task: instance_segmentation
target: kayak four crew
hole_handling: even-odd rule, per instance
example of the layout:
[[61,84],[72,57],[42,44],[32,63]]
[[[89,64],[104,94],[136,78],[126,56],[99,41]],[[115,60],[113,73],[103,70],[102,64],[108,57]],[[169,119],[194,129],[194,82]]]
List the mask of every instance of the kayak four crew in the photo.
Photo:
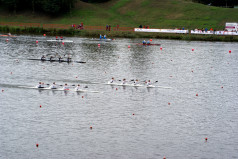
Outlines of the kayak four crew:
[[[35,87],[38,88],[43,88],[54,89],[58,89],[59,84],[58,86],[54,81],[53,84],[48,87],[45,87],[44,83],[43,82],[39,82],[39,84]],[[69,90],[70,90],[70,85],[69,87],[67,83],[65,83],[65,84],[61,89],[66,91]],[[80,91],[81,89],[80,84],[79,84],[73,89],[76,91]],[[85,88],[88,88],[86,85]],[[47,85],[49,85],[48,83]]]
[[[60,56],[59,55],[58,60],[59,62],[69,62],[67,63],[72,62],[72,58],[71,57],[67,57],[66,60],[67,61],[63,60],[64,59]],[[50,56],[49,60],[46,60],[49,61],[57,61],[55,60],[54,60],[54,56]],[[42,55],[41,60],[42,61],[46,61],[45,55]]]
[[[141,85],[140,84],[139,80],[138,79],[134,80],[130,80],[133,81],[132,85],[137,86]],[[144,81],[146,86],[152,86],[152,84],[151,80],[147,80],[149,81]],[[113,76],[112,79],[107,83],[110,84],[114,84],[115,83],[116,85],[115,80]],[[126,85],[127,83],[126,79],[124,78],[122,81],[121,85]],[[120,79],[119,81],[121,81]],[[120,85],[119,83],[118,85]]]

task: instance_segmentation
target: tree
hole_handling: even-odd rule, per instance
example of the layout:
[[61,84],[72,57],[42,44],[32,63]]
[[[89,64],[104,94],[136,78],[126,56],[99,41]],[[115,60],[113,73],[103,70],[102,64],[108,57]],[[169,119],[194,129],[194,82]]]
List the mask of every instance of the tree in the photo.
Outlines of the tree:
[[54,15],[58,15],[60,13],[64,13],[70,11],[74,6],[74,2],[75,4],[76,0],[20,0],[0,0],[4,5],[4,7],[8,9],[10,11],[16,13],[17,10],[32,10],[32,13],[35,13],[35,11],[42,11],[48,14]]

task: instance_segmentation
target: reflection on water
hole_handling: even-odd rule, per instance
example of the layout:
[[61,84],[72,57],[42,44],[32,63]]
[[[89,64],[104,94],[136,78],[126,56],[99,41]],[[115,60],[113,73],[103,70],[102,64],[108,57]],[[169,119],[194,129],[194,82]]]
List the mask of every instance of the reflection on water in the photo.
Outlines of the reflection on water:
[[[0,158],[40,158],[78,158],[164,158],[218,158],[237,158],[238,124],[237,108],[238,100],[238,73],[237,69],[238,53],[237,43],[205,42],[194,42],[153,39],[153,43],[161,44],[161,46],[143,46],[135,44],[145,39],[117,39],[111,42],[92,41],[86,38],[65,37],[67,41],[72,39],[73,43],[49,42],[45,41],[55,37],[27,36],[18,36],[7,41],[4,37],[0,37],[0,87],[2,91],[0,97]],[[34,86],[40,81],[47,84],[55,82],[61,85],[67,83],[74,90],[74,85],[79,84],[89,92],[62,91],[19,88],[19,86]],[[125,77],[130,85],[137,78],[142,85],[145,80],[151,80],[158,88],[135,87],[131,86],[105,85],[113,76],[118,84]],[[42,55],[51,56],[61,56],[66,58],[69,54],[74,61],[86,61],[86,63],[67,63],[32,61],[26,59],[39,59]],[[90,93],[90,91],[99,91],[100,93]],[[35,148],[38,142],[39,147]],[[229,50],[233,50],[230,55]],[[203,140],[207,137],[207,141]]]

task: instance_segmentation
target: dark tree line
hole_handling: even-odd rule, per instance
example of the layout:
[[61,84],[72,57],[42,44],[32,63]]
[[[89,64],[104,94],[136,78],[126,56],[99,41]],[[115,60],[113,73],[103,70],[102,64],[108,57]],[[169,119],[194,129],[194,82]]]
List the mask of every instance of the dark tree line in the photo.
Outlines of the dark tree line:
[[195,2],[206,4],[208,4],[214,6],[222,6],[227,7],[225,6],[231,7],[235,7],[233,6],[238,5],[238,0],[192,0]]
[[110,0],[82,0],[82,1],[90,3],[102,3]]
[[43,12],[48,14],[55,15],[61,13],[69,12],[73,7],[76,0],[0,0],[0,5],[7,9],[11,12],[15,13],[18,11],[27,10],[31,10],[33,13],[37,11],[39,12]]

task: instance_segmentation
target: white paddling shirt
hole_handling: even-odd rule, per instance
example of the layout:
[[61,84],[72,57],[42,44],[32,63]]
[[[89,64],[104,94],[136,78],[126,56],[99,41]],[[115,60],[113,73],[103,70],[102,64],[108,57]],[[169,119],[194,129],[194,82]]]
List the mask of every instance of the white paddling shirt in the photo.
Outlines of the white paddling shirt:
[[132,84],[137,85],[140,83],[138,81],[133,81],[135,82]]
[[57,86],[54,84],[49,87],[51,89],[57,89]]
[[109,83],[114,83],[114,80],[110,80],[112,81],[109,81]]
[[147,86],[151,86],[151,82],[147,82],[146,84]]
[[43,84],[39,84],[35,87],[38,88],[44,88],[44,85]]
[[75,91],[79,91],[80,90],[80,86],[76,86],[78,87],[75,87]]
[[64,86],[63,89],[64,90],[69,90],[69,87],[68,86]]

